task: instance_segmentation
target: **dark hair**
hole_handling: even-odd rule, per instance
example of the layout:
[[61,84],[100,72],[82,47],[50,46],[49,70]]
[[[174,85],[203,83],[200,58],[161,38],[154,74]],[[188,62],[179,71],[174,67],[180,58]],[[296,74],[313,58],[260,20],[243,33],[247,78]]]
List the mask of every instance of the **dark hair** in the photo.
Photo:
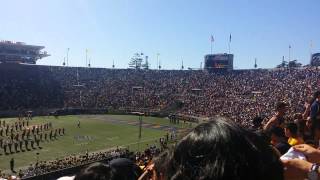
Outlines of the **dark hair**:
[[134,180],[138,179],[141,174],[142,174],[142,170],[135,164],[130,160],[126,158],[116,158],[118,159],[113,159],[113,160],[109,162],[109,164],[113,172],[114,179],[116,180],[120,179],[121,180]]
[[285,137],[285,134],[283,129],[279,127],[272,127],[268,132],[269,135],[273,135],[272,134],[278,137]]
[[285,126],[285,128],[289,130],[291,134],[296,135],[298,134],[298,128],[297,124],[293,123],[287,123]]
[[102,163],[94,163],[83,169],[75,176],[74,180],[89,180],[87,179],[94,180],[110,180],[113,178],[113,174],[111,169],[110,166]]
[[171,155],[172,151],[171,151],[168,149],[166,150],[158,155],[159,156],[154,157],[154,159],[153,160],[157,177],[159,177],[163,176],[166,171],[166,170],[168,166],[168,162],[169,158],[167,158]]
[[209,122],[198,125],[195,129],[182,139],[175,148],[170,158],[166,175],[167,178],[173,180],[209,179],[220,180],[271,180],[283,180],[283,168],[282,164],[270,145],[265,139],[258,135],[242,128],[233,122],[226,120],[225,118],[217,117]]
[[253,118],[252,122],[253,126],[257,128],[261,127],[261,124],[263,120],[263,118],[259,116],[255,116],[257,117]]
[[319,97],[320,95],[320,91],[318,90],[314,92],[313,97],[315,99]]
[[283,102],[284,101],[280,101],[276,103],[275,109],[278,110],[279,110],[283,108],[287,107],[287,103]]

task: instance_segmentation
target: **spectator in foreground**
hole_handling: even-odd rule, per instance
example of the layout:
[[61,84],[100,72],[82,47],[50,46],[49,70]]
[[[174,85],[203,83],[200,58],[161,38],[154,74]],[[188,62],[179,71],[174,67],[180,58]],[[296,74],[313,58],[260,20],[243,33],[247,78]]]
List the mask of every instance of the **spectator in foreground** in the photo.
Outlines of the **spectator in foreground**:
[[137,180],[142,173],[142,170],[135,164],[130,160],[125,158],[119,158],[112,160],[108,165],[101,163],[94,163],[85,168],[81,170],[79,174],[77,174],[74,180],[127,180]]
[[267,132],[270,134],[271,140],[271,144],[279,151],[281,155],[285,154],[290,148],[291,147],[288,143],[283,129],[279,127],[273,127]]
[[198,125],[197,127],[180,141],[168,159],[168,167],[165,174],[167,179],[176,180],[206,179],[225,180],[233,179],[234,180],[283,180],[283,166],[272,147],[262,138],[256,134],[248,131],[240,127],[235,123],[223,118],[215,118],[212,121]]
[[320,150],[306,144],[300,144],[302,145],[297,145],[293,147],[294,150],[302,153],[306,156],[307,160],[295,159],[288,160],[284,160],[283,163],[285,167],[284,175],[286,180],[302,180],[306,179],[313,180],[317,180],[319,176],[320,172],[320,169],[318,164],[320,163]]
[[290,144],[292,146],[300,144],[303,144],[304,142],[304,141],[298,134],[298,126],[294,123],[290,123],[286,124],[284,129],[285,133],[285,135],[288,139],[288,144]]
[[134,180],[138,179],[141,174],[142,174],[142,170],[135,164],[130,160],[125,158],[119,158],[112,160],[109,164],[114,173],[114,179],[129,180]]
[[284,117],[286,113],[287,109],[287,104],[284,102],[278,102],[276,105],[275,111],[276,109],[276,114],[268,121],[264,127],[265,130],[267,130],[271,128],[272,127],[283,127],[284,125],[285,119]]
[[112,180],[113,178],[113,173],[109,165],[108,165],[101,163],[94,163],[83,169],[75,176],[74,180]]
[[316,144],[318,144],[318,142],[320,138],[318,134],[316,132],[318,128],[319,130],[320,124],[320,91],[316,91],[314,94],[314,100],[311,106],[310,117],[311,127],[312,135]]

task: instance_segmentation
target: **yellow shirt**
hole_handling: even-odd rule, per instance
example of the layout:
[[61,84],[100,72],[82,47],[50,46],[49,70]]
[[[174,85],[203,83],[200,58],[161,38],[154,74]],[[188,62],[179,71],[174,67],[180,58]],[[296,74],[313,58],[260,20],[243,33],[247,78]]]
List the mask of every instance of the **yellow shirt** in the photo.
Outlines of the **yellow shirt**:
[[292,146],[300,144],[303,144],[304,142],[304,140],[300,137],[295,138],[291,137],[288,139],[288,144],[290,144]]

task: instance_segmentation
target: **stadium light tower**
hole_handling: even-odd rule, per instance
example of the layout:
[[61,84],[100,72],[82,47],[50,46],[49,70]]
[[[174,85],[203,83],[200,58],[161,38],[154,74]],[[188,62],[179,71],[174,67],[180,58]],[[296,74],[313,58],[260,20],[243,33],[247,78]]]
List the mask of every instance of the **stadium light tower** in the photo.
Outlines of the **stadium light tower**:
[[89,65],[88,64],[88,49],[86,49],[85,53],[86,51],[86,62],[85,66]]
[[257,58],[255,58],[255,61],[254,68],[257,68]]
[[68,65],[69,61],[69,52],[70,48],[67,48],[67,63],[66,63],[68,67],[69,63]]
[[184,70],[184,66],[183,59],[182,60],[181,70]]
[[292,48],[290,44],[289,47],[289,54],[288,59],[289,57],[288,62],[290,62],[291,58],[291,48]]
[[157,61],[158,67],[156,67],[160,69],[159,70],[161,69],[161,63],[159,59],[160,53],[157,53]]

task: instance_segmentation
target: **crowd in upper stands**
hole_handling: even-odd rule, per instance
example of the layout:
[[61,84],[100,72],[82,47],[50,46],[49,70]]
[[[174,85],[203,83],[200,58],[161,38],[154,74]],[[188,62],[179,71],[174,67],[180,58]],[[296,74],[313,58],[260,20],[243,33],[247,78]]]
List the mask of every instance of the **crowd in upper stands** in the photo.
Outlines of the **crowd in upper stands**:
[[40,108],[112,108],[117,109],[127,107],[157,109],[165,109],[177,102],[181,104],[177,113],[195,116],[210,117],[216,115],[222,115],[246,126],[250,125],[248,121],[257,116],[270,118],[274,102],[282,100],[290,104],[289,109],[290,115],[294,112],[301,112],[312,94],[319,84],[318,78],[320,73],[316,68],[272,70],[241,70],[223,73],[210,73],[202,71],[156,70],[113,69],[39,66],[16,66],[8,68],[2,64],[0,74],[0,98],[4,100],[0,101],[0,110],[35,109]]

